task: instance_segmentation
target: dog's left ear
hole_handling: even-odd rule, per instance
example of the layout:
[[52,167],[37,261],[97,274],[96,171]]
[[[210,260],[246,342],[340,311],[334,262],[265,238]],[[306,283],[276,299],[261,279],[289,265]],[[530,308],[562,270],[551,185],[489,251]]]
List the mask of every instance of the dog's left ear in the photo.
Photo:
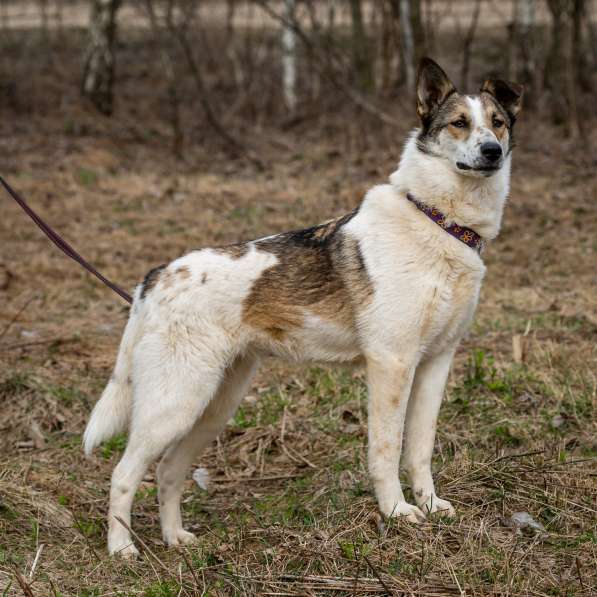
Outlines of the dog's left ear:
[[481,88],[481,92],[486,92],[492,95],[504,109],[513,123],[522,106],[523,86],[518,84],[498,79],[487,79],[483,84]]

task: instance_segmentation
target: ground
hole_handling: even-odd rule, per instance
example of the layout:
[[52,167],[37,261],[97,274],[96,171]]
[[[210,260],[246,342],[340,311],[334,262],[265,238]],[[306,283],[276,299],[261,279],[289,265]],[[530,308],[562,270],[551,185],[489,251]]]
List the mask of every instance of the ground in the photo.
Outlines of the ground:
[[[212,484],[205,492],[190,477],[184,499],[184,523],[200,537],[197,546],[166,550],[160,539],[153,468],[145,478],[135,503],[133,523],[143,557],[126,562],[107,556],[105,519],[110,474],[127,440],[124,436],[110,440],[86,460],[80,438],[88,415],[110,374],[128,305],[50,245],[16,205],[3,195],[0,225],[0,585],[4,595],[335,595],[412,594],[591,595],[597,580],[595,455],[596,363],[595,256],[596,140],[587,126],[587,138],[573,143],[535,110],[526,111],[518,123],[511,195],[500,237],[486,250],[487,276],[474,326],[458,352],[441,413],[434,463],[438,492],[458,508],[456,520],[432,519],[420,526],[380,518],[366,471],[366,392],[361,372],[267,363],[260,371],[248,397],[220,439],[194,467],[208,466]],[[129,79],[140,74],[130,65],[121,67],[122,95],[114,117],[105,120],[79,101],[76,88],[77,61],[49,65],[53,79],[17,77],[18,102],[4,102],[0,130],[2,172],[58,231],[111,279],[131,290],[149,269],[196,247],[238,241],[319,222],[352,209],[371,185],[385,181],[396,164],[405,135],[415,122],[410,98],[397,97],[384,106],[399,121],[393,128],[349,105],[325,117],[250,137],[259,147],[266,169],[229,157],[212,134],[194,125],[181,159],[173,157],[166,123],[148,117],[160,98],[139,99]],[[527,512],[544,530],[513,528],[510,516]]]

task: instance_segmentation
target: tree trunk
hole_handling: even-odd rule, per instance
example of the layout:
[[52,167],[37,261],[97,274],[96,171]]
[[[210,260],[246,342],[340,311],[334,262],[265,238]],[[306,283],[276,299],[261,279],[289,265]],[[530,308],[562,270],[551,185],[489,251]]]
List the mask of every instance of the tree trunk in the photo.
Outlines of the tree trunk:
[[471,51],[474,40],[479,18],[481,4],[481,0],[475,0],[475,4],[469,27],[465,36],[463,46],[463,55],[461,71],[461,77],[460,88],[462,92],[465,92],[468,87],[470,64],[470,59]]
[[[168,51],[169,43],[163,30],[159,25],[153,0],[145,0],[145,5],[156,47],[159,51],[161,64],[167,83],[167,95],[168,117],[172,130],[172,147],[175,157],[181,159],[184,140],[184,134],[180,116],[180,107],[181,99],[179,89],[179,83],[175,71],[176,59],[173,55],[172,50]],[[166,7],[164,18],[168,30],[172,30],[173,24],[174,0],[168,0]]]
[[419,60],[426,54],[427,50],[425,31],[422,14],[421,4],[421,0],[410,0],[410,10],[414,44],[414,55],[415,67],[418,67]]
[[576,71],[576,79],[580,88],[585,92],[589,92],[593,90],[589,53],[589,49],[585,41],[583,24],[587,23],[587,33],[590,34],[590,17],[587,13],[586,0],[574,0],[572,19],[573,23],[572,44],[573,60]]
[[409,93],[414,93],[415,85],[416,68],[415,63],[414,36],[412,26],[410,11],[410,0],[400,0],[399,6],[400,12],[400,25],[402,40],[403,54],[406,77],[406,85]]
[[575,38],[573,28],[575,0],[547,0],[552,19],[552,38],[544,75],[545,86],[550,92],[551,113],[553,122],[557,124],[566,124],[569,135],[575,139],[582,133],[578,113],[577,90],[578,77],[576,59],[578,42]]
[[90,17],[89,30],[89,41],[85,55],[82,82],[82,93],[90,99],[99,112],[109,116],[113,109],[113,89],[115,60],[114,55],[114,46],[116,30],[116,14],[122,0],[93,0]]
[[421,0],[393,0],[394,15],[398,17],[401,35],[401,43],[403,63],[407,89],[410,93],[414,93],[417,66],[420,59],[425,53],[425,37],[423,24],[421,16]]
[[535,104],[538,94],[538,83],[536,73],[537,69],[535,43],[535,14],[536,4],[535,0],[520,0],[513,4],[512,22],[508,26],[509,32],[506,55],[507,63],[505,71],[508,79],[515,80],[525,86],[525,105],[531,106]]
[[366,91],[371,91],[374,87],[374,80],[369,46],[363,22],[361,0],[350,0],[352,23],[352,38],[353,60],[353,67],[359,89]]
[[385,2],[381,6],[381,89],[387,91],[392,85],[395,79],[394,72],[395,57],[396,53],[395,41],[394,20],[391,5]]
[[535,5],[535,0],[522,0],[516,3],[517,9],[516,27],[517,39],[520,55],[520,65],[517,76],[520,82],[529,88],[525,94],[528,98],[529,91],[533,89],[534,85],[535,62],[534,45]]
[[294,112],[297,104],[296,87],[296,35],[293,26],[295,22],[295,0],[285,0],[285,8],[286,12],[285,16],[286,22],[283,26],[282,40],[283,54],[282,58],[283,72],[283,89],[286,105],[290,112]]

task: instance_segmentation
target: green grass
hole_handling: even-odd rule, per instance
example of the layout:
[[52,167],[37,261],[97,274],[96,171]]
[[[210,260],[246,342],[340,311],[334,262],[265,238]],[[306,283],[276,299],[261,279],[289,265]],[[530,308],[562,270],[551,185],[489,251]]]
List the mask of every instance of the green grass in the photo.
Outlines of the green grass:
[[96,185],[99,178],[98,172],[88,168],[79,168],[75,174],[76,179],[79,184],[85,187],[92,187]]
[[254,404],[248,405],[245,403],[239,407],[234,416],[234,424],[243,429],[264,425],[272,425],[277,423],[283,415],[284,410],[291,402],[284,396],[282,390],[280,389],[262,393]]
[[119,434],[105,441],[101,446],[100,450],[101,454],[104,459],[111,459],[114,454],[121,454],[126,447],[127,441],[127,435],[123,433],[124,434]]

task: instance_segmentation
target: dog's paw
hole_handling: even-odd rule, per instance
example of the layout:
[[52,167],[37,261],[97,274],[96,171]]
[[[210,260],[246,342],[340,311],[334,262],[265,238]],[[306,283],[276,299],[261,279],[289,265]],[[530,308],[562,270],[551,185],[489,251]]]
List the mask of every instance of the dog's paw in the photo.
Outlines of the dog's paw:
[[400,518],[416,524],[425,522],[425,514],[416,506],[403,501],[395,504],[394,506],[383,513],[388,517],[393,518]]
[[439,498],[434,494],[426,496],[422,496],[421,500],[417,500],[419,506],[425,514],[435,514],[451,518],[455,517],[456,513],[454,508],[449,501]]
[[127,544],[122,546],[110,546],[109,551],[110,555],[116,556],[125,559],[134,559],[138,557],[139,551],[131,541]]
[[167,545],[172,546],[179,546],[190,545],[197,542],[197,538],[194,534],[183,529],[179,529],[168,533],[164,533],[164,541]]

